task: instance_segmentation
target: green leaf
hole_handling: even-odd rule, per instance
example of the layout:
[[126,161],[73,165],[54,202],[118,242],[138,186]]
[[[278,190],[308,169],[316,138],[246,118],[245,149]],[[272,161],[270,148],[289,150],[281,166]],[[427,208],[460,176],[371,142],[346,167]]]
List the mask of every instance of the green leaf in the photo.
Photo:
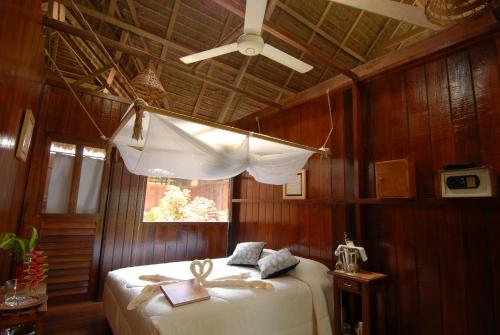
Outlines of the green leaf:
[[22,259],[23,263],[26,257],[27,251],[29,247],[29,241],[26,239],[20,238],[16,238],[16,241],[20,249]]
[[32,233],[29,239],[29,245],[28,252],[32,252],[35,248],[37,244],[38,240],[38,233],[36,228],[34,227],[32,227]]
[[3,235],[0,241],[0,249],[5,250],[11,249],[13,246],[15,241],[16,235],[11,233],[7,233]]

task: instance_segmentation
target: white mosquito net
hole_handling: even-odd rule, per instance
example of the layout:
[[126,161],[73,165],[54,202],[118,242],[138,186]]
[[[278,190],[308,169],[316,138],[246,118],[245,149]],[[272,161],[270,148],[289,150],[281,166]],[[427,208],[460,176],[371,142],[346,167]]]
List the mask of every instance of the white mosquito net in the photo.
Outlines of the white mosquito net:
[[114,137],[113,141],[118,148],[129,171],[139,175],[169,177],[173,178],[210,180],[234,177],[246,170],[259,182],[278,185],[286,183],[304,166],[308,159],[314,152],[304,149],[212,127],[206,125],[145,111],[142,122],[143,130],[143,139],[138,141],[132,139],[134,123],[134,117],[130,118]]

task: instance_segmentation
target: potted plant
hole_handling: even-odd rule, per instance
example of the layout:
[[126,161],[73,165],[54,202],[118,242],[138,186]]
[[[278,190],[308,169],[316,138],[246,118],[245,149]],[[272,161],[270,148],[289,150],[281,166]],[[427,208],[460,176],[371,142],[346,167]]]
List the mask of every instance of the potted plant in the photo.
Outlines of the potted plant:
[[37,245],[38,239],[38,233],[36,228],[32,227],[32,231],[29,238],[25,238],[19,237],[13,233],[5,233],[0,239],[0,250],[10,250],[13,256],[14,261],[16,265],[16,278],[23,279],[23,266],[26,261],[28,261],[28,254],[32,253]]

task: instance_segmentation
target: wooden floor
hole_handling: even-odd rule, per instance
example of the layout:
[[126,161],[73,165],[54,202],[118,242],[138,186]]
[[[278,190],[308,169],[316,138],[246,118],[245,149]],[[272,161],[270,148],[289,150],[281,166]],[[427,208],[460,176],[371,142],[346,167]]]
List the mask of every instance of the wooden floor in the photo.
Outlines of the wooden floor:
[[78,303],[55,305],[49,305],[48,311],[45,318],[45,334],[50,335],[113,335],[105,319],[101,302],[80,302]]

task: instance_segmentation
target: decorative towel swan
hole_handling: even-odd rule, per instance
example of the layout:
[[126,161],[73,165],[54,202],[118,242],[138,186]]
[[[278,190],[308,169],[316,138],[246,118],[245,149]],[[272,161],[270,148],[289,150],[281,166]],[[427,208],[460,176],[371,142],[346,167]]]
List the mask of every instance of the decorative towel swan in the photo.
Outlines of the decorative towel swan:
[[[274,288],[272,284],[259,280],[247,280],[250,276],[249,272],[229,276],[221,277],[211,280],[207,280],[213,269],[213,262],[209,259],[202,260],[204,261],[196,260],[192,261],[190,265],[191,272],[200,285],[207,287],[247,287],[260,289],[271,290]],[[156,295],[160,293],[160,286],[181,281],[183,280],[156,274],[158,275],[143,275],[139,277],[139,279],[155,283],[144,287],[138,296],[137,296],[128,304],[127,309],[131,310],[135,309]],[[126,286],[129,288],[135,286]]]

